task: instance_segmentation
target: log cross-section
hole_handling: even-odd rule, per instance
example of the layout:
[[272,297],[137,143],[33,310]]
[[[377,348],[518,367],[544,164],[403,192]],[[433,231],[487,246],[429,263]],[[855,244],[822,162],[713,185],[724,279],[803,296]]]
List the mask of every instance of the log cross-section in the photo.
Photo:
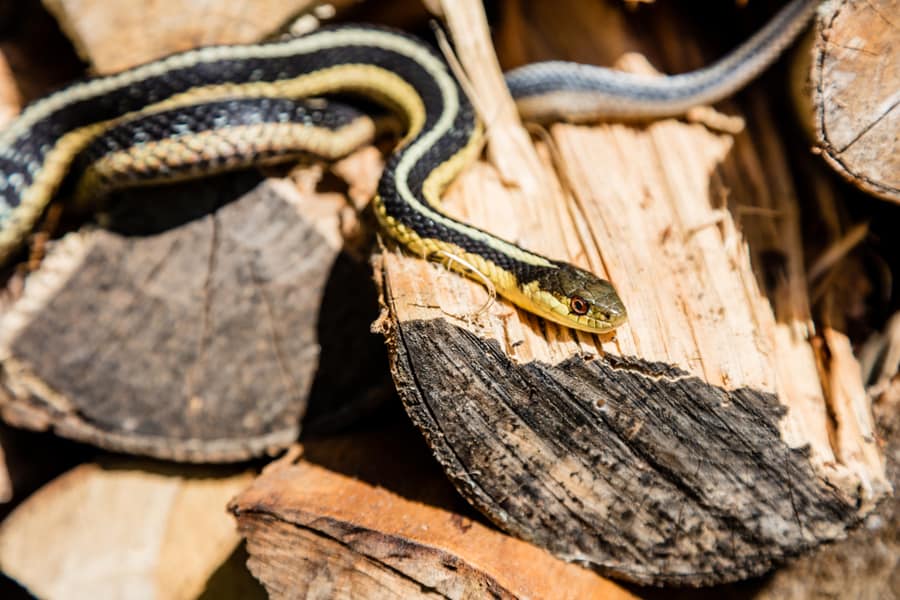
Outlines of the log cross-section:
[[[43,429],[117,450],[179,460],[228,461],[245,459],[295,441],[318,363],[317,321],[323,291],[340,248],[335,213],[342,203],[332,203],[330,217],[312,218],[323,199],[305,196],[284,180],[261,184],[217,211],[156,235],[128,236],[102,230],[71,234],[58,243],[40,269],[27,282],[25,292],[0,322],[3,413],[8,422]],[[142,198],[157,198],[155,217],[199,205],[196,185],[161,200],[150,190]]]
[[869,193],[894,202],[900,202],[900,78],[900,0],[872,0],[865,2],[836,0],[825,4],[819,15],[805,73],[798,73],[798,83],[805,85],[799,95],[802,105],[811,110],[817,145],[828,164],[853,184]]

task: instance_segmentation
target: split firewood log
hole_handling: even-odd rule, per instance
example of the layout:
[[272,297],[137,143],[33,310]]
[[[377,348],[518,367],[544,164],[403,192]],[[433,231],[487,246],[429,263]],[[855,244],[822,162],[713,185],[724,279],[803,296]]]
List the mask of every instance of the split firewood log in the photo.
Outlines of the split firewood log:
[[[446,208],[454,215],[550,256],[569,260],[611,279],[629,308],[630,320],[613,338],[599,338],[552,325],[499,301],[491,303],[482,287],[400,253],[385,250],[376,262],[386,308],[380,324],[390,344],[393,372],[403,403],[460,493],[501,527],[560,556],[645,584],[697,584],[727,581],[763,573],[779,560],[841,536],[890,491],[859,370],[844,332],[829,327],[816,331],[807,295],[798,196],[780,123],[760,87],[726,107],[746,119],[746,130],[733,135],[674,118],[647,124],[555,125],[532,143],[523,132],[506,95],[478,2],[445,2],[441,8],[488,131],[488,154],[497,166],[481,163],[468,170],[446,196]],[[664,6],[641,18],[644,35],[603,35],[604,27],[628,27],[614,3],[519,3],[507,3],[497,45],[513,45],[524,62],[553,58],[590,62],[593,55],[648,48],[648,56],[666,56],[666,69],[684,70],[704,64],[703,55]]]
[[[335,428],[364,414],[384,398],[386,362],[381,341],[367,330],[377,310],[357,214],[371,195],[381,167],[381,154],[369,147],[329,169],[322,161],[265,182],[251,174],[227,176],[216,181],[125,192],[106,202],[108,228],[87,229],[48,244],[59,206],[49,209],[47,220],[31,241],[34,269],[0,321],[3,375],[0,413],[13,425],[54,432],[111,449],[171,459],[208,462],[241,460],[285,447],[296,440],[309,403],[313,404],[313,426]],[[120,5],[96,1],[82,10],[70,2],[56,8],[67,31],[84,31],[96,19],[116,20]],[[158,40],[145,51],[166,55],[180,48],[165,19],[137,34],[131,12],[126,20],[136,38]],[[123,54],[113,39],[102,44],[81,45],[99,71],[110,70],[109,60],[146,60],[146,53]],[[268,32],[269,25],[293,12],[248,19],[258,37]],[[212,41],[234,41],[231,29]],[[348,372],[347,363],[360,367]]]

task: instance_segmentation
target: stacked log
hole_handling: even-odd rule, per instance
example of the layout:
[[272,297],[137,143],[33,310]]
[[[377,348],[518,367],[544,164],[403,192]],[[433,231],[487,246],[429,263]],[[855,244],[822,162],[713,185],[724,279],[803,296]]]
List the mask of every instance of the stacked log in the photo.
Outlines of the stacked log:
[[900,100],[897,95],[900,84],[900,50],[896,42],[896,15],[900,13],[900,4],[895,0],[882,0],[863,3],[840,1],[828,2],[818,16],[806,60],[798,62],[796,81],[799,87],[797,101],[814,134],[817,150],[834,170],[854,185],[870,194],[894,202],[900,202],[900,145],[897,132],[900,127]]

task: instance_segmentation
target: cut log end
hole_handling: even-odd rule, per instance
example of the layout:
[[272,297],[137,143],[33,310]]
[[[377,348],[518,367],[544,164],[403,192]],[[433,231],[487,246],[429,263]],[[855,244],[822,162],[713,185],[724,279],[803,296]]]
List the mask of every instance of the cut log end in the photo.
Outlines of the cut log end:
[[[287,445],[296,439],[319,356],[316,327],[322,293],[339,249],[334,231],[328,234],[302,205],[313,202],[282,181],[261,184],[236,201],[174,229],[150,236],[128,236],[103,230],[72,234],[56,245],[41,270],[28,279],[24,295],[3,318],[0,329],[2,339],[4,415],[14,423],[51,428],[65,436],[117,450],[165,458],[196,461],[228,461],[244,459]],[[169,208],[185,206],[198,211],[197,187],[186,187],[182,196],[167,197]],[[156,193],[154,206],[167,205]]]
[[825,4],[819,15],[811,50],[806,65],[806,85],[801,95],[810,98],[802,103],[811,105],[817,146],[828,164],[843,177],[864,191],[890,201],[900,202],[900,98],[897,91],[900,87],[900,47],[897,43],[897,16],[900,12],[900,3],[896,0],[874,0],[862,3],[839,0]]

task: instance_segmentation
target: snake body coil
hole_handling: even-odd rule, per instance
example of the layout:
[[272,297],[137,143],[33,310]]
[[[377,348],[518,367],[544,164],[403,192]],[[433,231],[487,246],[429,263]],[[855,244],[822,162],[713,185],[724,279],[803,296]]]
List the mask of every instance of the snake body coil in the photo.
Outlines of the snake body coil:
[[[306,98],[335,93],[359,95],[385,105],[404,118],[407,134],[387,162],[373,205],[382,230],[419,255],[453,257],[449,268],[488,279],[498,293],[527,310],[570,327],[597,333],[610,331],[625,321],[627,311],[610,283],[572,265],[541,256],[445,215],[437,209],[443,189],[481,148],[481,129],[471,104],[441,58],[416,39],[397,32],[367,26],[342,26],[320,29],[302,37],[256,45],[208,47],[179,54],[111,76],[76,83],[29,106],[0,137],[0,260],[5,260],[27,234],[60,188],[77,199],[89,199],[108,189],[198,176],[309,152],[332,158],[345,154],[373,135],[373,124],[349,108],[322,110]],[[803,26],[815,7],[814,0],[794,0],[760,33],[712,69],[681,76],[648,79],[570,63],[543,63],[509,73],[508,82],[523,112],[536,117],[653,116],[676,113],[694,102],[714,100],[744,84],[775,57]],[[623,105],[640,109],[635,116],[622,112]]]
[[489,279],[497,292],[526,309],[569,326],[596,332],[608,331],[624,321],[625,309],[610,283],[572,265],[547,259],[443,214],[435,208],[446,185],[481,148],[481,130],[472,107],[442,59],[416,39],[397,32],[357,25],[322,29],[298,38],[251,46],[209,47],[177,55],[115,75],[76,83],[30,106],[0,137],[0,257],[6,256],[20,243],[64,181],[77,180],[70,193],[88,197],[101,189],[195,176],[307,151],[330,156],[347,152],[369,133],[350,115],[336,115],[298,103],[298,99],[334,93],[356,94],[378,101],[400,114],[407,124],[407,135],[388,160],[373,204],[382,229],[418,255],[453,255],[450,267],[465,272],[464,262]]

